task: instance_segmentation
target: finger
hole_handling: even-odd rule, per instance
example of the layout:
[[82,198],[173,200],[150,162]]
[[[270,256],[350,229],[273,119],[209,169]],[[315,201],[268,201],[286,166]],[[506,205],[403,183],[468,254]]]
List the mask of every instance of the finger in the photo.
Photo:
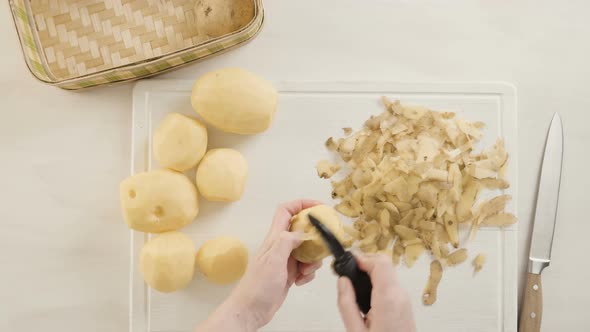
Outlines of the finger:
[[[300,245],[303,241],[301,233],[295,232],[282,231],[277,237],[268,251],[267,254],[274,258],[272,259],[277,259],[286,263],[290,256],[292,251]],[[297,265],[295,265],[294,270],[297,270]]]
[[[278,235],[271,238],[265,239],[265,240],[259,249],[258,254],[259,256],[263,256],[276,249],[277,247],[276,243],[283,241],[280,237],[281,237],[281,232],[286,234],[282,234],[285,237],[292,238],[299,243],[294,244],[295,248],[299,246],[302,242],[306,240],[306,234],[300,231],[281,231]],[[286,241],[289,242],[293,240],[289,239]]]
[[291,287],[296,281],[299,275],[298,270],[298,262],[294,257],[290,256],[287,261],[287,287]]
[[315,277],[315,273],[310,273],[312,274],[305,275],[301,275],[297,278],[295,282],[296,286],[302,286],[308,283],[314,279]]
[[319,269],[323,265],[322,261],[317,261],[319,262],[309,263],[299,263],[299,273],[303,275],[307,275],[313,273]]
[[368,273],[374,286],[374,288],[384,290],[394,286],[398,284],[397,276],[389,258],[385,255],[379,254],[380,255],[364,256],[359,256],[355,257],[360,268]]
[[366,330],[364,322],[357,304],[355,295],[351,281],[346,277],[340,277],[338,280],[338,305],[341,316],[348,332],[361,332]]
[[283,204],[282,207],[287,210],[290,214],[290,215],[294,215],[300,212],[300,211],[317,205],[322,204],[320,201],[308,199],[300,199]]
[[376,264],[375,257],[376,259],[376,255],[364,254],[355,254],[355,258],[357,262],[359,267],[363,270],[368,273],[372,272],[375,268]]
[[278,208],[273,219],[273,222],[269,231],[269,236],[271,236],[285,230],[288,230],[290,223],[291,218],[302,210],[322,203],[318,201],[306,199],[301,200],[297,200],[282,204]]
[[[269,260],[271,264],[277,264],[278,261],[281,264],[286,264],[293,249],[297,248],[302,243],[304,239],[303,233],[299,232],[295,232],[283,231],[271,242],[268,244],[267,248],[261,248],[261,249],[258,255],[263,259]],[[297,271],[297,264],[295,264],[294,270]]]
[[374,311],[370,310],[365,317],[365,326],[369,329],[371,328],[371,324],[373,319],[373,312]]
[[268,250],[276,236],[282,231],[288,230],[290,226],[291,218],[296,214],[302,210],[316,205],[321,204],[321,202],[307,199],[298,200],[282,204],[277,209],[273,218],[273,221],[265,238],[261,247],[260,252],[264,252]]

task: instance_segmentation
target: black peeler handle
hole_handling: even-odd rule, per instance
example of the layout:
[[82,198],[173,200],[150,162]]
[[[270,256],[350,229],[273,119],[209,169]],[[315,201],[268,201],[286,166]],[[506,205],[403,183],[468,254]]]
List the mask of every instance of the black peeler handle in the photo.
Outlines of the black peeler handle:
[[311,223],[318,231],[334,256],[333,268],[336,273],[340,276],[348,277],[351,281],[355,291],[356,299],[358,305],[363,314],[367,314],[371,308],[371,300],[372,284],[368,274],[360,269],[355,258],[351,252],[345,250],[342,245],[330,230],[326,227],[316,218],[310,214],[308,216]]
[[355,258],[350,252],[346,251],[345,254],[336,259],[333,264],[333,267],[336,273],[340,276],[348,277],[351,281],[355,291],[356,299],[358,305],[362,313],[366,315],[371,308],[371,302],[372,284],[369,275],[364,271],[359,268]]

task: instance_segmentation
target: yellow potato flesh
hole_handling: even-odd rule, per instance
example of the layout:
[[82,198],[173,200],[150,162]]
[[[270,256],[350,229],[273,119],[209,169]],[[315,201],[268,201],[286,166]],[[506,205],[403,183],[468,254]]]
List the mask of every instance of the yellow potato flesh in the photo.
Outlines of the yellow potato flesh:
[[222,131],[239,134],[254,134],[262,132],[269,128],[277,107],[278,95],[273,86],[267,81],[247,71],[237,68],[227,68],[208,73],[199,78],[194,84],[191,97],[191,102],[194,110],[208,123]]
[[206,153],[198,167],[196,174],[196,181],[198,189],[202,196],[211,201],[224,201],[226,202],[240,200],[244,191],[247,178],[248,166],[246,159],[238,151],[231,149],[212,149]]
[[183,174],[168,170],[157,170],[137,174],[129,177],[120,183],[120,199],[124,218],[130,228],[139,231],[151,233],[159,233],[178,229],[191,223],[197,215],[199,210],[197,190],[191,181]]
[[160,234],[145,244],[141,251],[140,262],[140,270],[147,284],[158,291],[167,293],[172,292],[187,286],[193,278],[195,266],[195,250],[192,240],[187,236],[179,232],[173,231]]
[[205,242],[198,251],[196,258],[196,263],[203,275],[210,281],[217,284],[230,284],[240,279],[245,272],[248,264],[248,251],[242,241],[236,238],[227,236],[221,236]]
[[305,263],[311,263],[319,261],[328,256],[330,252],[320,235],[310,221],[308,215],[311,214],[326,226],[342,243],[344,240],[344,229],[340,220],[335,210],[329,206],[323,205],[318,205],[304,210],[292,218],[290,229],[292,231],[297,231],[305,233],[306,240],[297,248],[292,252],[292,256],[299,261]]
[[155,158],[162,167],[172,169],[178,171],[185,171],[197,165],[206,152],[208,139],[206,127],[203,124],[196,120],[178,113],[170,113],[164,118],[159,127],[155,131],[153,139],[153,150]]

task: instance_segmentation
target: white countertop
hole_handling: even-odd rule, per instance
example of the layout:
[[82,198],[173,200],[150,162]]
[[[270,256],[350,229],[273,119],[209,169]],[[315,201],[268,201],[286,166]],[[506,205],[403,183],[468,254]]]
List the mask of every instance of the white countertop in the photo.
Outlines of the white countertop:
[[[590,293],[585,287],[590,277],[590,267],[584,255],[590,248],[590,225],[585,208],[590,204],[586,189],[590,184],[588,175],[590,132],[587,128],[590,118],[590,26],[587,22],[590,3],[582,1],[548,2],[454,1],[451,6],[440,1],[358,0],[270,0],[265,2],[267,18],[262,32],[252,43],[226,54],[167,74],[163,78],[194,78],[211,69],[227,66],[243,66],[273,80],[438,81],[507,81],[515,84],[518,90],[519,162],[520,276],[524,276],[539,167],[546,132],[553,112],[559,111],[564,122],[565,148],[560,206],[551,266],[543,274],[544,302],[543,331],[581,331],[590,328],[590,319],[586,307]],[[0,179],[2,203],[0,241],[0,286],[0,331],[126,331],[128,324],[129,234],[121,220],[118,202],[118,182],[129,173],[131,106],[132,83],[75,93],[40,84],[28,72],[23,60],[7,2],[1,6],[0,39],[4,49],[0,53],[0,106],[0,151],[3,163]]]

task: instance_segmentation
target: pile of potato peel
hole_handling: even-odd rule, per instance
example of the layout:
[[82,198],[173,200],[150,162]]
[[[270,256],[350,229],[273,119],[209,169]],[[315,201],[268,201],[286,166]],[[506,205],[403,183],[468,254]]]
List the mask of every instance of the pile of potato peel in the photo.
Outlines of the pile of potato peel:
[[[354,219],[352,227],[344,227],[355,246],[365,253],[383,252],[390,254],[394,263],[398,264],[403,256],[406,266],[411,267],[424,252],[430,253],[433,259],[430,278],[423,294],[423,303],[429,305],[436,301],[436,289],[445,268],[463,263],[468,257],[467,249],[462,248],[467,242],[474,241],[480,226],[504,227],[516,222],[515,215],[503,211],[512,197],[504,194],[485,200],[477,199],[485,191],[508,189],[509,184],[505,178],[508,156],[502,138],[478,153],[475,147],[482,137],[483,123],[466,121],[449,112],[437,112],[421,106],[409,106],[382,98],[386,111],[376,116],[371,116],[358,131],[343,127],[344,137],[336,139],[331,137],[326,141],[326,147],[337,155],[338,163],[322,160],[317,163],[318,177],[332,180],[332,198],[339,201],[334,208],[341,214]],[[480,255],[474,265],[478,272],[482,267],[485,256]],[[465,228],[469,233],[467,241],[460,236],[459,228]]]

